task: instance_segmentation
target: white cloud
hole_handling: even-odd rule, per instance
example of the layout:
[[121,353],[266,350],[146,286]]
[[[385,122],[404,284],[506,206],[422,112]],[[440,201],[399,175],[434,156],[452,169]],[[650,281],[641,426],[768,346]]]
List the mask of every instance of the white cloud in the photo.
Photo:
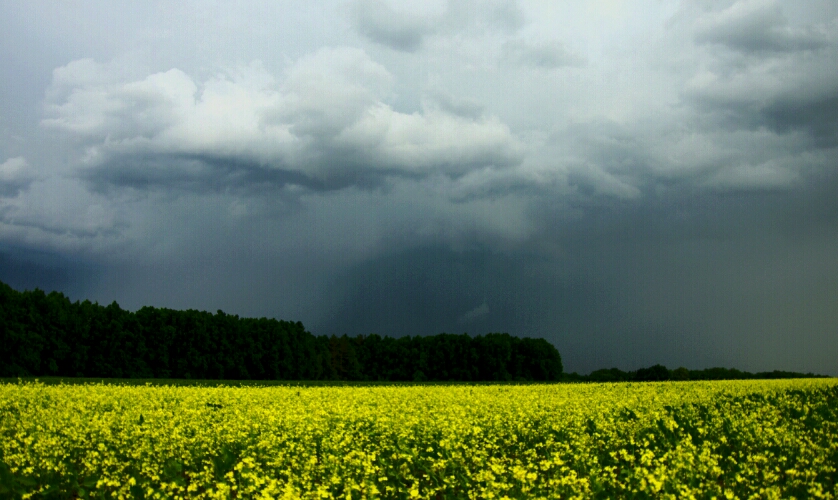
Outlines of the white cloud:
[[520,162],[522,154],[508,127],[495,118],[480,120],[473,120],[435,110],[412,114],[397,113],[385,105],[370,110],[364,118],[343,132],[335,142],[346,145],[348,149],[360,144],[374,145],[366,158],[371,164],[380,168],[402,170],[421,174],[436,171],[459,175],[475,169],[487,166],[507,167]]
[[16,157],[5,160],[0,166],[0,197],[5,197],[16,196],[23,190],[27,189],[33,181],[37,179],[36,171],[28,163],[24,157]]
[[280,123],[288,124],[292,133],[299,137],[310,137],[320,141],[332,138],[364,117],[365,113],[378,105],[382,105],[389,96],[393,78],[384,67],[370,59],[366,53],[357,49],[342,48],[338,49],[325,49],[304,57],[297,61],[288,73],[282,98],[274,110],[274,115]]
[[584,58],[572,52],[562,44],[556,41],[549,41],[529,42],[521,40],[511,40],[503,43],[501,56],[504,61],[512,64],[549,70],[569,66],[582,66],[585,62]]
[[480,318],[489,314],[490,310],[486,302],[484,302],[480,305],[471,310],[461,315],[458,320],[461,323],[466,323],[474,321]]
[[[521,147],[507,126],[495,117],[479,118],[460,116],[438,108],[411,114],[397,112],[386,102],[391,95],[392,75],[361,50],[348,48],[324,49],[297,60],[278,81],[259,62],[198,83],[179,69],[153,74],[139,80],[123,81],[113,76],[113,70],[88,60],[74,62],[55,71],[53,86],[47,96],[45,127],[60,130],[82,141],[86,148],[83,158],[88,168],[132,169],[132,178],[143,174],[143,157],[166,155],[251,165],[261,169],[294,172],[324,181],[345,175],[348,170],[401,172],[412,176],[438,172],[456,175],[488,165],[503,167],[521,162]],[[171,168],[176,169],[179,161],[171,161]],[[131,162],[118,160],[131,155]],[[184,174],[194,175],[194,168]]]

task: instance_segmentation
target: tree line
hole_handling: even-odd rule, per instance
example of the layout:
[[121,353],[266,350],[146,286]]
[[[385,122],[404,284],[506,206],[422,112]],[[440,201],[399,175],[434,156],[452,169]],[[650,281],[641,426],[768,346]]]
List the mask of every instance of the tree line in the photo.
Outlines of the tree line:
[[659,381],[714,380],[770,379],[791,378],[804,378],[827,377],[823,375],[774,370],[774,371],[752,373],[750,372],[718,367],[696,370],[692,370],[682,367],[671,370],[662,365],[658,364],[653,366],[632,371],[623,371],[617,368],[595,370],[587,375],[580,375],[576,373],[567,373],[563,375],[562,380],[580,382],[619,382],[642,381]]
[[561,379],[563,367],[558,350],[544,339],[520,338],[501,333],[474,336],[449,334],[395,338],[377,335],[359,336],[316,336],[305,329],[302,323],[263,318],[242,318],[219,311],[215,314],[194,310],[180,311],[146,306],[135,312],[124,310],[115,302],[105,307],[87,300],[72,302],[60,292],[45,293],[40,290],[18,292],[0,281],[0,377],[30,376],[258,380],[485,381],[553,381]]
[[780,371],[754,373],[726,368],[691,370],[682,367],[671,370],[660,364],[628,372],[616,368],[595,370],[589,374],[564,373],[560,353],[544,339],[520,338],[501,333],[474,336],[449,334],[395,338],[373,334],[366,336],[314,336],[301,323],[264,318],[242,318],[224,313],[144,307],[136,312],[125,311],[115,302],[105,307],[87,300],[72,302],[60,292],[45,293],[40,290],[18,292],[0,281],[0,377],[32,376],[240,380],[454,381],[539,381],[604,382],[814,377],[819,375]]

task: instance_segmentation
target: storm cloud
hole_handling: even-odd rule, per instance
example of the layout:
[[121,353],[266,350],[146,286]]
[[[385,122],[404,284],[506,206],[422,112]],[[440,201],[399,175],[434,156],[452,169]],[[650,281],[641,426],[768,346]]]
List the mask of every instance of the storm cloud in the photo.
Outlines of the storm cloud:
[[838,200],[838,9],[829,1],[793,6],[777,2],[744,0],[688,3],[591,3],[334,1],[299,7],[155,2],[131,8],[96,2],[73,7],[19,4],[0,20],[0,132],[0,279],[18,288],[37,287],[134,309],[146,305],[298,320],[316,334],[409,335],[500,332],[545,338],[557,346],[569,372],[653,365],[808,371],[838,375]]
[[520,147],[508,128],[496,118],[468,118],[436,108],[417,113],[399,113],[382,101],[391,87],[392,75],[360,49],[323,49],[296,62],[278,82],[257,63],[225,75],[216,76],[199,85],[177,68],[135,81],[115,81],[108,69],[90,60],[78,60],[55,70],[42,126],[72,135],[85,149],[81,157],[83,176],[94,181],[109,180],[116,184],[138,184],[145,175],[148,185],[194,185],[197,189],[219,181],[219,176],[228,176],[235,185],[237,177],[246,177],[258,185],[259,169],[263,180],[275,179],[280,186],[299,178],[306,187],[326,186],[345,187],[356,177],[396,175],[425,176],[436,172],[459,176],[475,168],[506,167],[521,162]]

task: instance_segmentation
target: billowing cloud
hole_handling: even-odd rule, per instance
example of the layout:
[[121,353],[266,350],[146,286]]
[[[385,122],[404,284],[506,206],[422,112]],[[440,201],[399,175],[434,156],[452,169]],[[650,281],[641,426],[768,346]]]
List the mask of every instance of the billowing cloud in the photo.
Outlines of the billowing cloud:
[[257,63],[199,84],[177,68],[127,83],[114,76],[109,68],[89,60],[76,61],[56,70],[48,97],[46,127],[69,133],[83,143],[84,151],[80,158],[86,179],[136,187],[163,184],[208,189],[212,186],[246,187],[247,183],[299,184],[314,188],[335,188],[388,175],[424,176],[434,173],[459,176],[475,168],[513,166],[521,161],[521,146],[508,127],[494,117],[464,116],[439,107],[412,114],[400,113],[386,103],[393,76],[358,49],[324,49],[297,61],[279,82]]
[[705,16],[699,21],[696,42],[703,44],[718,44],[733,50],[749,53],[791,52],[820,49],[828,43],[824,32],[811,26],[799,28],[790,26],[788,20],[782,10],[782,5],[775,0],[749,0],[734,3],[724,10],[713,12]]
[[30,185],[36,178],[34,170],[23,157],[10,158],[0,164],[0,197],[6,197],[15,196]]
[[695,75],[685,89],[685,97],[696,102],[700,112],[712,118],[717,126],[729,128],[754,130],[764,127],[780,134],[801,130],[807,133],[818,146],[830,148],[838,144],[838,120],[834,112],[838,103],[838,84],[830,75],[838,70],[838,45],[823,55],[805,59],[777,60],[751,65],[741,69],[708,70]]
[[382,0],[362,0],[355,3],[352,9],[354,25],[358,32],[372,41],[400,51],[413,52],[420,48],[424,37],[433,32],[434,28],[429,19],[414,14],[398,11]]
[[[763,127],[780,134],[803,130],[818,147],[831,148],[838,145],[838,83],[833,76],[838,70],[838,38],[834,36],[834,20],[825,19],[792,25],[777,2],[745,1],[735,3],[726,9],[703,14],[695,20],[695,39],[698,44],[709,48],[709,56],[686,84],[683,94],[687,100],[695,102],[700,112],[712,117],[715,126],[755,130]],[[724,50],[713,50],[716,45]]]

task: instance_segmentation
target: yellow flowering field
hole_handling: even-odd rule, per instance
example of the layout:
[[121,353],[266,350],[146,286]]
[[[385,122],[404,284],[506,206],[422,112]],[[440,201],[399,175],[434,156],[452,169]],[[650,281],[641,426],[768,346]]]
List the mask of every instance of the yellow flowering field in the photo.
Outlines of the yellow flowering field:
[[800,379],[796,380],[593,384],[311,387],[177,387],[171,386],[0,384],[0,498],[346,498],[838,498],[838,382],[834,379]]

